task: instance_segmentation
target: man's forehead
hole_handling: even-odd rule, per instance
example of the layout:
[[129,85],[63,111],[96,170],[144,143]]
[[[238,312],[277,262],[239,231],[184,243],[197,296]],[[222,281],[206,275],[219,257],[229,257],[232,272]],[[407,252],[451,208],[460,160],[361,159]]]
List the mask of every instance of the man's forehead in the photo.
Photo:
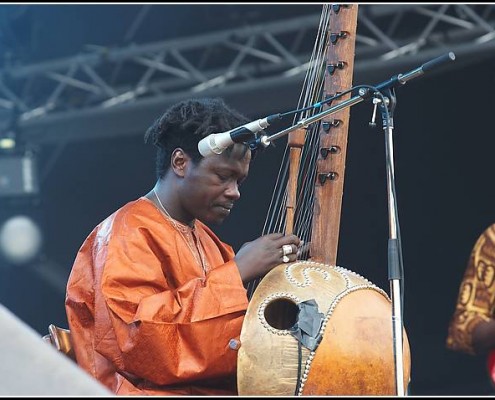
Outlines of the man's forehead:
[[218,155],[213,155],[205,157],[204,160],[210,160],[220,162],[226,162],[228,163],[242,161],[250,161],[251,157],[251,150],[245,146],[241,144],[234,144],[233,146],[224,151]]
[[250,149],[240,148],[242,149],[233,148],[231,152],[224,152],[218,155],[214,155],[208,156],[202,159],[200,162],[206,166],[215,167],[235,167],[241,164],[249,164],[251,159]]

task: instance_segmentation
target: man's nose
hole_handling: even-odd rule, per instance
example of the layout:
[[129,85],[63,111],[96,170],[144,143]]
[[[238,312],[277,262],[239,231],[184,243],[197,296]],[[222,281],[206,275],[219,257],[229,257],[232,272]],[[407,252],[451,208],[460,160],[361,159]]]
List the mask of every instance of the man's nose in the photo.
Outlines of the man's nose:
[[238,183],[235,181],[231,182],[230,182],[226,190],[225,194],[228,198],[236,200],[240,198],[240,194],[239,187]]

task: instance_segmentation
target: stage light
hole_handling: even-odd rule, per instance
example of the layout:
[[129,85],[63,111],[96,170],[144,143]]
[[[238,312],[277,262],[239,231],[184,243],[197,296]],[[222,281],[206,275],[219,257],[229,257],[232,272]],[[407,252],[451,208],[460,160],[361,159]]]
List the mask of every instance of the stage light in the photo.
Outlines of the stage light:
[[15,148],[16,144],[16,136],[15,131],[10,130],[0,134],[0,150],[10,150]]
[[0,151],[9,151],[15,149],[18,144],[18,125],[20,112],[16,106],[10,110],[9,115],[2,114],[0,120],[1,120],[0,127]]
[[42,247],[42,236],[41,231],[37,224],[30,218],[24,215],[17,215],[6,220],[0,228],[0,251],[7,261],[15,265],[21,265],[26,264],[35,259]]
[[0,197],[23,197],[37,195],[39,190],[38,184],[37,163],[34,151],[23,151],[25,152],[0,153]]
[[0,140],[0,149],[13,149],[15,146],[15,139],[7,137],[1,137]]

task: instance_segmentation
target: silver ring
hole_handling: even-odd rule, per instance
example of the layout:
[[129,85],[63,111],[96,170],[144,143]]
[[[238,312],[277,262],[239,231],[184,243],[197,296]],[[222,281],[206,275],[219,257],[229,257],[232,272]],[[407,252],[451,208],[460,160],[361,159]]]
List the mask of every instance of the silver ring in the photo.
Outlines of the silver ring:
[[290,260],[288,256],[286,255],[285,254],[282,258],[282,260],[284,263],[288,263]]
[[290,245],[283,245],[282,248],[283,255],[286,256],[292,253],[292,246]]

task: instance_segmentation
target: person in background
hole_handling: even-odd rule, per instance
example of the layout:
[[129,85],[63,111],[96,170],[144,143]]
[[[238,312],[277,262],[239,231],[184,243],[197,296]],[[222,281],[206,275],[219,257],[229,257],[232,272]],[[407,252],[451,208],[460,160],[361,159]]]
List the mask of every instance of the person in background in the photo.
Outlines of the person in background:
[[474,355],[486,355],[488,371],[492,384],[495,382],[495,321],[494,317],[495,305],[495,224],[491,224],[478,238],[472,250],[460,287],[455,310],[449,324],[446,345],[448,349]]
[[219,99],[204,98],[183,101],[169,108],[146,132],[144,140],[157,146],[156,165],[157,181],[153,188],[145,195],[124,205],[95,227],[83,243],[77,255],[67,284],[66,311],[78,365],[119,395],[141,394],[160,395],[236,395],[236,370],[238,342],[248,302],[245,285],[250,280],[262,276],[281,263],[294,261],[301,242],[297,236],[273,233],[244,244],[237,253],[214,234],[209,225],[223,223],[240,197],[239,187],[248,175],[251,159],[251,150],[247,144],[233,144],[220,154],[202,157],[198,150],[198,141],[210,134],[228,131],[247,122],[246,118]]

